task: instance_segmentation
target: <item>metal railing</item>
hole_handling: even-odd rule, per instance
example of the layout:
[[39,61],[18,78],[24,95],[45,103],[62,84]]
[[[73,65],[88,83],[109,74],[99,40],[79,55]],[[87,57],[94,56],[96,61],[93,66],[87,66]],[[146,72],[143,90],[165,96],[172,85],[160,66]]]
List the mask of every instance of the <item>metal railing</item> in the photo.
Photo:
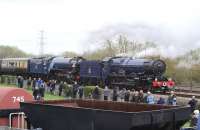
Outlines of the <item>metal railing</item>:
[[11,128],[8,126],[0,126],[0,130],[26,130],[28,129],[23,129],[15,128]]
[[[20,129],[24,129],[25,127],[24,122],[25,124],[25,113],[21,112],[17,113],[10,113],[9,118],[9,128],[12,128],[12,120],[13,116],[17,116],[17,128]],[[20,126],[20,124],[21,124],[21,125]]]

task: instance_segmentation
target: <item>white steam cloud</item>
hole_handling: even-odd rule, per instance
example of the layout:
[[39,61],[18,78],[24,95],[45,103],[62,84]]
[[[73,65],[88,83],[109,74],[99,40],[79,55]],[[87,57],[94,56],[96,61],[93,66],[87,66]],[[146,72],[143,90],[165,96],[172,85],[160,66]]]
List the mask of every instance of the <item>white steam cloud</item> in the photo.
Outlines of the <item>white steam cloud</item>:
[[145,50],[145,52],[140,52],[151,55],[149,54],[161,54],[162,56],[169,57],[174,57],[185,54],[187,52],[192,49],[195,49],[200,47],[200,27],[197,23],[193,26],[185,27],[178,26],[173,28],[160,25],[156,25],[156,26],[148,24],[116,24],[118,25],[111,26],[107,26],[99,30],[91,32],[87,41],[89,43],[95,48],[97,44],[98,45],[106,40],[110,39],[112,40],[116,39],[119,35],[123,35],[127,37],[129,41],[130,40],[133,40],[140,43],[146,42],[146,41],[155,43],[158,47],[155,49],[150,48],[150,50]]

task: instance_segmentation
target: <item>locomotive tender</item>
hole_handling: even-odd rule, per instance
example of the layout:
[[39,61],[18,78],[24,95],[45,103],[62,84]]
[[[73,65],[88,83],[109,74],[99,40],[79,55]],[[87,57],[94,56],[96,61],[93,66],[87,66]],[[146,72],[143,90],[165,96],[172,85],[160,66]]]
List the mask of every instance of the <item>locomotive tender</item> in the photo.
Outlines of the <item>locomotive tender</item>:
[[149,89],[148,81],[152,86],[152,81],[156,78],[163,81],[163,75],[166,69],[166,65],[164,61],[160,60],[144,59],[135,59],[131,57],[108,57],[101,61],[99,60],[85,60],[84,58],[80,57],[69,58],[65,57],[41,57],[39,58],[8,58],[0,60],[0,74],[6,74],[19,75],[27,77],[31,76],[32,77],[41,77],[45,79],[52,79],[65,80],[70,83],[77,81],[83,84],[90,84],[94,85],[98,84],[102,85],[106,85],[110,87],[116,86],[137,87],[141,87],[144,89]]

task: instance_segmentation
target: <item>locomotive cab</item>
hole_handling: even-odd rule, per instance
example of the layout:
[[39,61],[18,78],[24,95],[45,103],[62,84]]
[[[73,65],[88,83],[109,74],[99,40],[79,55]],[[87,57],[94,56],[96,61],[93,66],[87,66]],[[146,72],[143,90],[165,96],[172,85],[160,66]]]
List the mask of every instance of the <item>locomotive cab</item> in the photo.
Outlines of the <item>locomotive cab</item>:
[[36,76],[36,77],[39,76],[47,76],[48,74],[48,69],[52,60],[54,57],[41,57],[37,58],[33,58],[29,60],[29,73]]
[[51,76],[55,77],[56,76],[60,77],[62,79],[68,79],[72,80],[70,79],[76,80],[73,78],[77,78],[78,76],[77,77],[79,70],[79,65],[82,60],[84,60],[83,58],[79,57],[70,58],[64,57],[57,57],[53,59],[50,65],[49,70],[48,70],[51,75]]

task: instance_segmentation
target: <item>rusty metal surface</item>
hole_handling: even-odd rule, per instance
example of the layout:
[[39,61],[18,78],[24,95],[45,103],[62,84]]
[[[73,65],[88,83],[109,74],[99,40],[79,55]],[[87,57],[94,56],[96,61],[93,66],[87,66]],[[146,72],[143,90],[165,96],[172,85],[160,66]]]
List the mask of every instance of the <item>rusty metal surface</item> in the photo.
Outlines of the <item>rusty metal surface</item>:
[[49,101],[33,102],[29,102],[21,103],[21,108],[27,115],[31,122],[35,127],[39,127],[45,130],[97,130],[146,130],[147,128],[150,130],[174,130],[179,128],[182,122],[190,118],[190,110],[188,107],[184,107],[176,106],[177,107],[169,106],[153,105],[141,104],[125,103],[106,101],[82,100],[59,100],[57,101]]
[[42,101],[36,101],[30,102],[28,103],[36,104],[40,104],[56,106],[73,107],[89,108],[94,109],[110,110],[115,111],[132,112],[150,111],[155,110],[161,110],[163,109],[176,108],[180,106],[159,105],[154,105],[144,104],[140,103],[140,104],[135,103],[119,102],[107,101],[89,100],[76,100],[70,99],[68,100],[60,100]]
[[20,107],[19,102],[30,101],[34,100],[33,99],[32,95],[25,90],[24,89],[9,87],[1,87],[0,90],[0,110],[5,109],[19,109]]

